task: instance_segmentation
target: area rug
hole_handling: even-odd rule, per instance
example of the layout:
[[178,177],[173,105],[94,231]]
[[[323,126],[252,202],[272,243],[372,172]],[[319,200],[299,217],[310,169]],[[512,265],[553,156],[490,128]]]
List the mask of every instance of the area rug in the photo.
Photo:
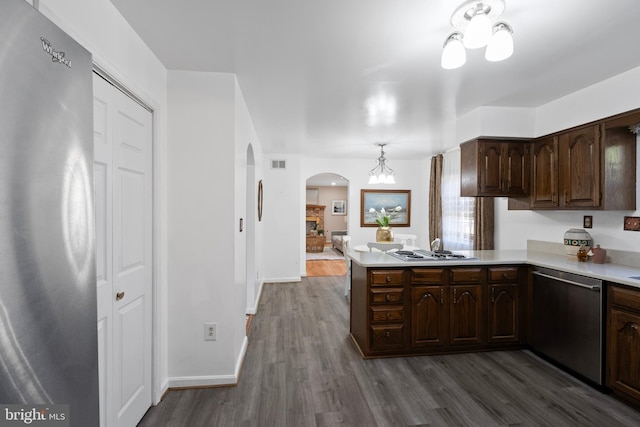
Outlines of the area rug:
[[306,254],[306,261],[321,260],[344,260],[344,255],[339,251],[331,247],[325,247],[323,252],[314,253],[308,252]]

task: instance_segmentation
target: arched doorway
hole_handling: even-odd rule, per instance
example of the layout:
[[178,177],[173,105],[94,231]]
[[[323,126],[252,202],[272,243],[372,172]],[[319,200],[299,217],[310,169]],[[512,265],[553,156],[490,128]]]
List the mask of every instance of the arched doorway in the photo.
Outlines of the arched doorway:
[[346,267],[342,250],[341,236],[348,234],[349,200],[349,181],[341,175],[333,173],[321,173],[306,179],[305,239],[306,261],[306,273],[308,277],[336,275],[345,275]]
[[246,257],[246,290],[247,314],[255,314],[256,310],[257,286],[256,259],[256,236],[257,220],[256,216],[257,206],[257,190],[255,164],[254,154],[252,145],[250,143],[247,148],[246,191]]

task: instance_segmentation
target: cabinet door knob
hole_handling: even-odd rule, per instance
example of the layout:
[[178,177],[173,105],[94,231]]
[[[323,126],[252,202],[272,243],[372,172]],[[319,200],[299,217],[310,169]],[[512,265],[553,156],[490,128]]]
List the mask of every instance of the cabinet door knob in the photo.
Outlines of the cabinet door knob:
[[390,276],[386,276],[386,282],[389,283],[391,282],[391,278]]
[[386,337],[390,337],[391,333],[387,330],[386,332],[385,330],[385,335]]
[[116,294],[116,301],[119,301],[123,299],[125,295],[125,292],[123,291],[121,291]]
[[391,316],[389,312],[386,313],[386,318],[389,319],[390,319]]
[[388,303],[389,302],[391,298],[389,294],[386,294],[385,299]]

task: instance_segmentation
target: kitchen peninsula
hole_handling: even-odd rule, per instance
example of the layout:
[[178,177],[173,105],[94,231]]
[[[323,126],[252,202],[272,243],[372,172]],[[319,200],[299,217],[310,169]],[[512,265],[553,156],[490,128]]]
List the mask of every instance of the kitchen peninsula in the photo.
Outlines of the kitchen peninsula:
[[[535,242],[526,250],[488,251],[460,251],[466,258],[455,260],[433,260],[405,261],[381,252],[352,252],[350,333],[353,341],[364,358],[388,357],[532,348],[534,329],[540,324],[532,322],[536,280],[533,272],[550,270],[601,280],[602,288],[581,291],[595,298],[597,337],[596,349],[600,361],[606,349],[606,369],[597,368],[601,380],[595,379],[596,385],[605,385],[611,388],[617,396],[640,405],[640,381],[625,361],[640,349],[640,336],[636,327],[640,324],[640,269],[636,254],[629,254],[630,266],[612,263],[599,264],[569,260],[564,253],[562,245],[551,243],[553,251],[540,251]],[[571,312],[571,303],[560,306],[560,312]],[[609,324],[607,317],[618,323],[617,329]],[[610,295],[606,308],[604,295]]]

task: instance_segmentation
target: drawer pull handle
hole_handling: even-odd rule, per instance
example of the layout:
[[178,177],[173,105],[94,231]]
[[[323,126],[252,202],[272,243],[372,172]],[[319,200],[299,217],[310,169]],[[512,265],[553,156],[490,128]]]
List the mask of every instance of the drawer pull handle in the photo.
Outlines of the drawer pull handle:
[[389,283],[391,282],[391,278],[390,276],[386,276],[386,282]]
[[388,339],[391,335],[390,331],[386,330],[388,331],[385,331],[385,335]]
[[386,313],[386,318],[389,319],[390,319],[391,316],[389,312]]
[[388,303],[391,299],[390,295],[388,294],[386,294],[385,299]]
[[509,279],[509,277],[507,273],[503,273],[503,279]]

